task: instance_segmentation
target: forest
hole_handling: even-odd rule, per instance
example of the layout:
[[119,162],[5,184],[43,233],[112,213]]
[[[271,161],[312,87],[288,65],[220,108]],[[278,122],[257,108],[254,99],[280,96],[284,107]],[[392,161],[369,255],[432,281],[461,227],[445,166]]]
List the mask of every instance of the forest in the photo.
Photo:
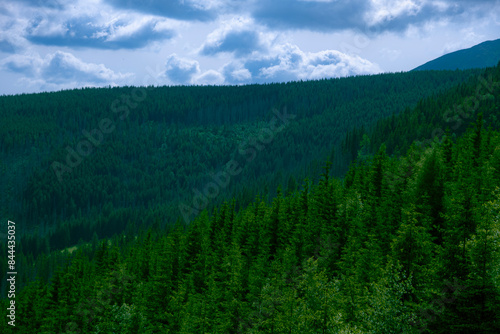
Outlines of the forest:
[[[237,209],[245,207],[259,194],[270,203],[280,183],[292,192],[301,180],[308,176],[317,181],[321,172],[321,165],[329,158],[333,163],[332,174],[341,178],[353,159],[341,153],[340,145],[346,131],[360,127],[368,127],[378,120],[402,112],[406,107],[416,105],[420,100],[474,79],[482,70],[399,73],[279,84],[237,86],[167,87],[120,87],[93,89],[78,89],[51,93],[27,94],[0,97],[0,211],[3,225],[9,219],[18,223],[17,237],[20,241],[18,261],[22,268],[18,281],[19,287],[41,275],[46,280],[51,277],[59,260],[49,253],[114,236],[123,232],[135,234],[158,221],[162,228],[174,225],[180,216],[183,224],[188,224],[205,208],[210,210],[234,198]],[[197,191],[202,192],[208,183],[231,161],[236,161],[242,170],[215,198],[196,206]],[[272,126],[281,130],[270,137],[265,133]],[[290,115],[286,125],[276,115]]]
[[[339,333],[500,333],[500,135],[497,116],[500,111],[500,65],[484,70],[411,72],[315,81],[236,87],[151,87],[134,103],[139,88],[84,89],[49,93],[0,97],[2,183],[2,215],[24,227],[17,250],[22,283],[16,295],[16,330],[2,323],[1,333]],[[242,168],[221,194],[187,218],[179,207],[195,205],[193,189],[203,189],[232,160]],[[67,152],[76,151],[83,139],[100,141],[95,130],[89,139],[92,129],[101,129],[103,142],[59,179],[53,162],[67,163]],[[113,117],[113,105],[119,110],[114,129],[102,121]],[[270,140],[260,136],[264,129],[274,129]],[[278,119],[284,115],[291,115],[282,125]],[[7,268],[6,259],[0,259],[1,268]]]

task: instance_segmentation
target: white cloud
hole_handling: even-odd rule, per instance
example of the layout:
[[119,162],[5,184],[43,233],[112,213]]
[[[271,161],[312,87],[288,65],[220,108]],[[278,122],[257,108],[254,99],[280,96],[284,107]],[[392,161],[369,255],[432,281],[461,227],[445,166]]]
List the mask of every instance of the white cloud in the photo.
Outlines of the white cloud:
[[20,55],[10,56],[4,59],[0,63],[2,69],[13,72],[20,73],[28,77],[36,77],[40,75],[40,69],[42,68],[44,61],[39,55],[35,54],[36,55]]
[[392,61],[399,59],[402,53],[403,52],[399,49],[397,49],[382,48],[379,52],[382,56]]
[[240,81],[240,82],[247,81],[251,79],[251,74],[249,70],[245,68],[241,69],[235,70],[231,72],[232,78],[233,80]]
[[191,84],[195,76],[200,73],[199,61],[179,57],[175,54],[173,54],[168,57],[166,64],[166,69],[165,73],[168,78],[173,82],[179,84]]
[[201,85],[223,85],[225,80],[223,75],[217,71],[213,70],[208,70],[202,74],[194,80],[195,83]]
[[0,52],[9,53],[15,53],[26,48],[26,44],[24,38],[23,40],[20,36],[4,31],[0,31]]
[[131,4],[130,0],[78,0],[71,2],[59,0],[0,0],[0,76],[5,79],[0,84],[0,93],[26,91],[23,86],[10,87],[15,80],[34,87],[57,89],[109,83],[141,85],[145,66],[160,66],[162,74],[155,83],[182,84],[236,84],[273,82],[381,72],[380,67],[390,71],[408,70],[446,53],[497,38],[500,27],[500,0],[271,0],[197,0],[151,1],[144,6],[140,3]]
[[262,32],[263,28],[254,24],[253,20],[247,18],[239,17],[226,21],[222,21],[217,29],[208,35],[206,41],[200,48],[199,53],[205,55],[214,55],[220,53],[232,53],[237,56],[246,56],[255,52],[264,52],[268,49],[273,38],[273,34]]
[[234,61],[226,65],[223,70],[227,82],[237,84],[255,82],[262,83],[317,79],[358,75],[380,73],[382,71],[378,65],[371,62],[356,55],[348,55],[336,50],[326,50],[318,52],[304,52],[297,46],[289,43],[277,45],[273,47],[270,56],[251,57],[244,61]]
[[424,1],[420,0],[371,0],[372,10],[367,12],[366,19],[369,25],[373,25],[382,23],[388,21],[392,20],[397,17],[403,15],[414,16],[418,14],[422,7]]
[[307,71],[303,71],[304,79],[317,79],[333,77],[340,77],[357,75],[378,73],[382,72],[378,65],[371,62],[356,55],[347,55],[335,50],[328,50],[315,53],[308,53],[308,63],[306,66]]
[[0,52],[9,53],[14,53],[19,52],[25,49],[29,45],[26,41],[22,36],[22,31],[24,28],[24,23],[20,20],[15,20],[16,13],[8,9],[2,9],[0,4]]
[[30,21],[25,30],[24,35],[29,41],[36,44],[52,46],[67,46],[79,48],[86,47],[90,48],[111,49],[137,49],[142,48],[152,43],[170,39],[176,34],[172,27],[173,25],[163,19],[159,19],[150,17],[136,17],[132,16],[116,17],[112,19],[107,19],[99,15],[95,16],[80,16],[82,15],[61,20],[46,18],[37,18]]
[[87,63],[79,59],[70,53],[58,51],[43,58],[37,54],[9,56],[0,62],[0,67],[5,70],[21,74],[23,82],[27,82],[31,85],[40,85],[42,86],[47,84],[56,89],[76,87],[93,86],[118,85],[128,83],[132,78],[132,74],[128,73],[124,74],[120,73],[116,73],[102,64]]
[[483,40],[484,36],[480,36],[474,32],[472,28],[468,29],[461,30],[463,38],[459,41],[449,42],[444,45],[442,52],[442,54],[453,52],[458,50],[468,48],[475,45],[480,43]]
[[45,66],[42,67],[42,75],[47,81],[55,83],[64,83],[68,81],[83,82],[100,84],[115,83],[125,79],[130,75],[117,73],[107,68],[102,64],[85,63],[71,54],[69,53],[59,51],[54,54],[49,56],[45,60]]

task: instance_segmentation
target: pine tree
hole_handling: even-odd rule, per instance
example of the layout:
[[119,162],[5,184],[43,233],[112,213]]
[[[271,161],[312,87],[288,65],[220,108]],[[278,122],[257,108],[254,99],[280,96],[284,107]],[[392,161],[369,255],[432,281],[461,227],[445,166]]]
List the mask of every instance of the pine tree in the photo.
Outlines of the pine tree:
[[448,200],[445,217],[446,228],[443,239],[443,244],[441,256],[442,260],[441,275],[441,279],[448,279],[454,277],[463,280],[468,275],[466,249],[467,242],[476,228],[476,220],[473,212],[475,205],[475,200],[474,191],[471,184],[457,183]]
[[469,279],[467,283],[467,290],[464,294],[464,299],[472,303],[470,312],[473,312],[476,316],[476,324],[477,332],[496,332],[500,331],[500,291],[498,287],[500,263],[500,193],[500,189],[497,188],[494,200],[483,204],[482,208],[482,218],[478,225],[476,233],[471,239],[468,245],[470,261],[470,272]]
[[483,119],[483,115],[481,112],[477,117],[473,131],[471,136],[472,146],[472,155],[473,167],[477,168],[479,166],[480,162],[481,155],[482,135]]
[[416,302],[427,296],[423,293],[431,286],[433,275],[433,264],[432,260],[434,245],[430,233],[426,227],[426,223],[422,221],[423,215],[417,212],[412,205],[410,208],[403,210],[403,221],[391,246],[392,250],[391,258],[397,265],[401,265],[401,270],[400,274],[402,281],[411,278],[411,287],[415,294],[411,295],[404,295],[404,300],[412,300]]
[[46,316],[45,312],[47,311],[47,287],[39,278],[24,288],[20,298],[16,302],[16,327],[23,329],[25,333],[31,332],[35,332],[42,328],[43,321]]
[[432,234],[438,244],[442,244],[444,225],[444,220],[442,216],[444,212],[444,177],[439,159],[438,158],[437,148],[431,148],[429,153],[424,156],[422,166],[416,177],[415,190],[413,195],[416,200],[415,202],[417,211],[422,215],[426,216],[428,225],[425,226]]
[[420,333],[419,329],[423,327],[413,309],[405,300],[406,296],[413,294],[414,290],[412,286],[412,282],[411,277],[402,277],[402,268],[399,264],[389,261],[380,280],[377,282],[372,283],[370,287],[373,293],[368,299],[370,307],[364,320],[365,327],[371,332],[378,333],[380,332],[397,334],[402,333]]
[[445,168],[444,174],[445,182],[447,182],[451,181],[452,166],[453,152],[453,143],[451,139],[449,127],[448,129],[447,127],[443,141],[442,147],[442,151],[444,166],[444,170]]

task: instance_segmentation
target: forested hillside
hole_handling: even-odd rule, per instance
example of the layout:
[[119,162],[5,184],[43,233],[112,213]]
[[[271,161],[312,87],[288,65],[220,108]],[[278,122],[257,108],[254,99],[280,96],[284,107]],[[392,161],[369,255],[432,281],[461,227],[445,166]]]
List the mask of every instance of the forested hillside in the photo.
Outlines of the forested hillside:
[[[237,207],[236,196],[213,209],[205,210],[187,226],[180,221],[174,226],[162,224],[162,217],[153,213],[148,217],[150,228],[137,233],[131,229],[106,241],[83,243],[71,250],[44,255],[33,271],[39,278],[16,296],[17,333],[399,333],[500,333],[500,134],[496,116],[500,109],[500,65],[472,78],[465,84],[423,100],[402,113],[380,121],[372,127],[354,130],[342,141],[346,160],[356,158],[343,178],[332,177],[333,164],[329,161],[324,163],[317,181],[312,177],[304,178],[294,190],[279,185],[275,196],[257,196],[246,206]],[[112,212],[117,221],[131,219],[125,212]],[[50,267],[58,265],[59,269],[48,282]],[[14,332],[11,328],[3,327],[2,333]]]
[[385,142],[388,154],[400,154],[406,152],[411,144],[416,140],[422,143],[427,144],[442,137],[445,133],[446,129],[450,130],[453,137],[459,136],[464,133],[468,126],[478,113],[482,113],[486,123],[490,126],[499,129],[500,105],[496,96],[499,86],[498,65],[465,83],[452,88],[436,97],[436,96],[425,98],[418,102],[414,108],[407,108],[397,116],[379,119],[374,126],[368,128],[358,127],[348,132],[341,144],[341,150],[351,161],[358,158],[357,152],[363,147],[363,154],[373,154]]
[[[347,131],[362,126],[368,128],[379,119],[395,114],[415,105],[421,98],[437,94],[476,77],[481,71],[472,71],[400,73],[314,81],[228,87],[128,87],[100,89],[82,89],[57,92],[0,97],[0,216],[4,224],[9,219],[18,223],[19,288],[38,275],[46,280],[50,278],[61,256],[57,251],[80,244],[99,240],[124,232],[132,236],[156,223],[163,228],[178,221],[188,225],[204,208],[211,209],[234,198],[236,209],[246,207],[259,193],[267,203],[276,195],[277,185],[283,185],[286,193],[294,192],[300,180],[307,176],[317,183],[323,162],[329,157],[333,162],[332,175],[343,176],[352,158],[342,156],[339,146]],[[236,171],[229,181],[220,182],[215,195],[205,196],[215,176],[225,172],[229,165]],[[200,192],[206,200],[200,200]]]
[[[500,200],[500,132],[488,129],[480,113],[463,135],[454,139],[450,134],[427,145],[413,144],[404,156],[390,158],[383,144],[373,157],[362,157],[355,166],[351,166],[343,182],[328,175],[332,164],[327,162],[317,185],[305,178],[299,190],[287,195],[280,189],[270,205],[258,196],[248,207],[237,212],[233,199],[211,212],[206,211],[186,229],[179,225],[164,231],[156,225],[138,236],[122,235],[96,245],[82,245],[54,276],[49,286],[42,279],[30,284],[17,299],[18,315],[17,332],[22,333],[298,333],[496,333],[500,331],[499,258]],[[10,328],[2,328],[3,333],[15,332]],[[498,85],[493,96],[498,99]]]
[[428,62],[414,69],[414,71],[425,70],[449,70],[479,68],[483,68],[495,66],[500,60],[500,39],[488,41],[479,44],[467,49],[460,50],[446,54],[438,58]]

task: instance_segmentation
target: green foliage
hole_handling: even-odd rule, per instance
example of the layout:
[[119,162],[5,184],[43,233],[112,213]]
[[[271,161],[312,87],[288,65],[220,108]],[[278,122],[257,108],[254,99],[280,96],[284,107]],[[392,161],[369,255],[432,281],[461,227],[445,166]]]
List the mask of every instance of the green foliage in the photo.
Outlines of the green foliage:
[[[40,277],[22,289],[16,297],[19,321],[16,330],[22,333],[394,333],[498,333],[500,308],[499,202],[498,151],[500,132],[486,129],[480,116],[475,124],[459,136],[447,135],[443,142],[434,141],[428,148],[413,144],[403,157],[390,154],[390,145],[379,145],[375,155],[353,164],[343,181],[331,176],[333,164],[327,162],[321,174],[321,164],[316,164],[304,181],[295,183],[287,172],[279,183],[289,180],[287,193],[269,183],[270,191],[243,205],[234,198],[204,210],[188,225],[163,223],[168,211],[161,207],[122,208],[112,199],[103,201],[96,225],[116,232],[121,225],[125,232],[99,242],[96,232],[88,228],[92,243],[81,242],[74,251],[53,249],[35,262],[33,248],[19,256],[23,268]],[[382,124],[393,124],[402,132],[411,132],[402,120],[418,121],[424,105],[440,111],[449,97],[447,93],[417,105],[406,114],[390,118],[367,130],[366,139]],[[69,230],[88,222],[83,214],[58,227],[59,238],[67,237]],[[229,124],[232,118],[251,116],[229,116],[213,111],[219,122]],[[143,110],[132,118],[132,123],[151,117]],[[167,116],[180,124],[185,120],[182,113]],[[187,100],[178,104],[195,105],[198,101],[180,93]],[[0,333],[13,332],[4,321],[0,326]],[[372,148],[381,139],[372,136]],[[298,143],[294,147],[298,152],[305,147]],[[150,114],[162,118],[161,113],[154,110]],[[33,271],[33,263],[45,265]]]

